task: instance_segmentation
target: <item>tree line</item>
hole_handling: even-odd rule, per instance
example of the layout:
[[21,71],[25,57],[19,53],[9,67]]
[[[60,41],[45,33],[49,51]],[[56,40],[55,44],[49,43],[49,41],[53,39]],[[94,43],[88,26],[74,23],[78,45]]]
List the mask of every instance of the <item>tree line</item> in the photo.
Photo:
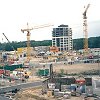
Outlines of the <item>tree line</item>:
[[[17,49],[18,48],[23,47],[27,47],[27,41],[19,41],[21,42],[12,41],[10,45],[9,44],[9,43],[4,42],[6,43],[0,43],[0,50],[5,51],[11,51],[14,49],[10,46],[13,46],[16,51]],[[88,47],[91,48],[100,48],[100,36],[96,37],[92,37],[88,38]],[[31,47],[44,46],[52,46],[52,40],[49,40],[37,41],[32,40],[30,41]],[[73,49],[76,50],[83,49],[84,45],[83,47],[84,43],[84,39],[82,38],[78,38],[80,39],[73,39]]]
[[[16,50],[17,50],[17,48],[21,48],[21,47],[27,47],[27,41],[20,41],[20,42],[13,41],[10,44],[5,42],[5,43],[0,43],[0,50],[2,50],[2,51],[13,51],[13,48]],[[51,40],[36,41],[32,40],[30,42],[31,47],[37,47],[37,46],[51,46],[52,45],[52,41]],[[13,47],[13,48],[12,47]]]
[[[92,37],[88,38],[88,48],[100,48],[100,36],[96,37]],[[84,47],[84,38],[79,38],[81,39],[73,39],[73,49],[76,50],[83,49]]]

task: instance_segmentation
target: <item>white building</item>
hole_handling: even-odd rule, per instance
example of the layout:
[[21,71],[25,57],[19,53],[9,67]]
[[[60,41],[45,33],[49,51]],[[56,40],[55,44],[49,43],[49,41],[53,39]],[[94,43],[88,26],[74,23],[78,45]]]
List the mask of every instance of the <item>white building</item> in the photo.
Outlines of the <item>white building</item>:
[[53,28],[52,35],[52,46],[58,47],[59,51],[71,51],[73,48],[72,33],[72,29],[67,26],[69,25],[61,25],[56,28]]

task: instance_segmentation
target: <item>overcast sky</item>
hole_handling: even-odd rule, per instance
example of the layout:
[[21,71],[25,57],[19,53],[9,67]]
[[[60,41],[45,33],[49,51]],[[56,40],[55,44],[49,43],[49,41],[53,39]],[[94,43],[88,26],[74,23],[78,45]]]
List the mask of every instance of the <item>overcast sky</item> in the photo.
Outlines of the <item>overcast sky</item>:
[[[52,28],[56,27],[61,24],[68,24],[69,26],[69,27],[73,28],[73,38],[78,38],[83,37],[82,28],[83,18],[82,14],[84,10],[84,5],[86,5],[87,6],[89,2],[91,4],[90,7],[87,12],[88,21],[89,25],[88,23],[89,30],[91,30],[89,26],[90,25],[92,25],[92,29],[94,26],[93,26],[95,22],[100,23],[100,12],[99,14],[100,6],[100,0],[0,0],[0,42],[5,42],[6,40],[2,34],[3,33],[5,33],[9,40],[12,41],[26,41],[26,34],[21,32],[21,28],[26,28],[27,21],[28,22],[30,27],[33,27],[38,25],[42,25],[50,23],[54,25],[47,28],[47,27],[40,29],[35,29],[31,31],[31,40],[43,40],[52,39]],[[89,34],[89,36],[97,36],[98,34],[98,33],[94,35],[93,33]],[[96,32],[95,28],[94,29]],[[3,41],[2,39],[3,37]]]

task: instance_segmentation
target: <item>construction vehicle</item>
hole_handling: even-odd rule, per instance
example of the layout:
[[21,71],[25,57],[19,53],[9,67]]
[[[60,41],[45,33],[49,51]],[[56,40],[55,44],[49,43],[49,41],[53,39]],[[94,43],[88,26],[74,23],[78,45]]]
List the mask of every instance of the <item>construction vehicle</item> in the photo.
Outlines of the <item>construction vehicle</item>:
[[30,59],[30,55],[31,57],[30,50],[30,31],[34,29],[44,28],[45,27],[53,26],[54,25],[47,24],[39,26],[34,26],[34,28],[32,27],[33,28],[29,28],[28,22],[27,24],[27,28],[26,29],[22,29],[20,30],[24,33],[25,32],[27,32],[27,60],[29,63]]
[[84,39],[84,53],[87,54],[88,52],[88,37],[87,24],[87,16],[86,16],[88,8],[90,7],[90,4],[88,4],[84,12],[83,13],[83,27]]

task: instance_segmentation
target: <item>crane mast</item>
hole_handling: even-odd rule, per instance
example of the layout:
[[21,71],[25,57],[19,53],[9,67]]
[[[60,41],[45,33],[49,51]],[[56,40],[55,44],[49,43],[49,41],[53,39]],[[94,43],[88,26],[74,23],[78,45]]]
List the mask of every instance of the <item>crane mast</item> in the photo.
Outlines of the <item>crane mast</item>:
[[88,4],[83,14],[83,27],[84,39],[84,52],[85,54],[88,53],[88,37],[87,24],[87,16],[86,16],[88,8],[89,8],[90,4]]
[[27,28],[26,29],[22,29],[20,30],[24,33],[25,32],[27,32],[27,61],[31,60],[30,59],[31,54],[30,51],[31,53],[30,48],[30,31],[34,29],[37,29],[47,27],[52,26],[54,25],[48,24],[47,24],[39,26],[34,26],[33,28],[29,28],[28,22],[27,24]]
[[22,29],[20,30],[24,33],[26,30],[27,34],[27,61],[31,60],[30,59],[30,31],[34,29],[33,28],[29,28],[28,22],[27,24],[27,28],[26,29]]

